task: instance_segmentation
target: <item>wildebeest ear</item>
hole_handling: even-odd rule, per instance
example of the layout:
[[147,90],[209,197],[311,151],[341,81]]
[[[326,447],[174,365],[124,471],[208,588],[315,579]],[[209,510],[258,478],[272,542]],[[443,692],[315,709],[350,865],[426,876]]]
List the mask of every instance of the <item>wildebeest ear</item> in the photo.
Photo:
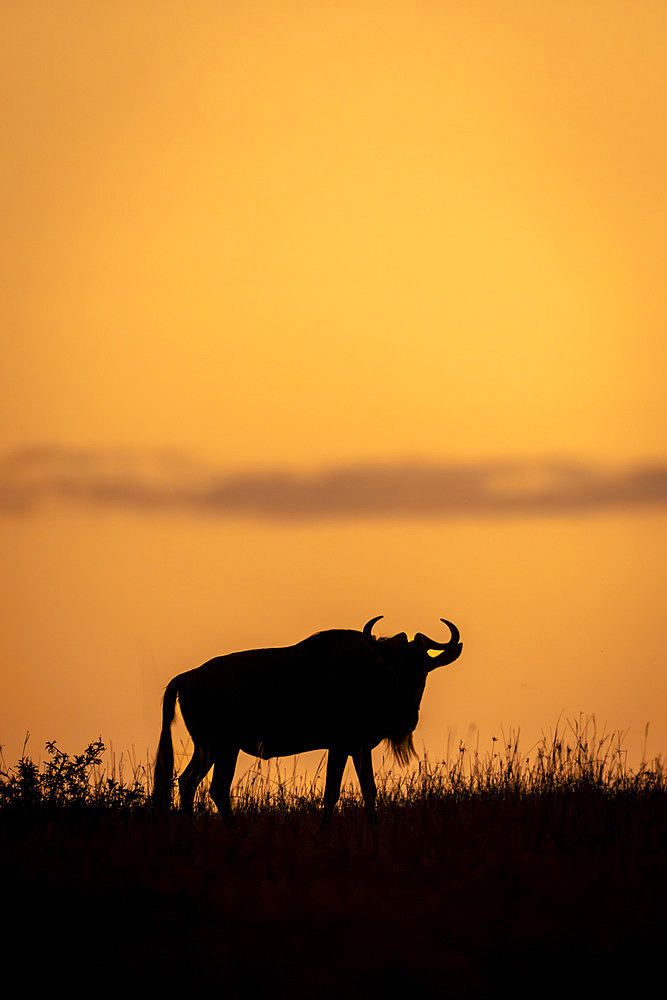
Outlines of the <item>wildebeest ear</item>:
[[393,636],[389,637],[384,641],[388,642],[393,643],[397,645],[404,646],[408,644],[407,634],[404,631]]

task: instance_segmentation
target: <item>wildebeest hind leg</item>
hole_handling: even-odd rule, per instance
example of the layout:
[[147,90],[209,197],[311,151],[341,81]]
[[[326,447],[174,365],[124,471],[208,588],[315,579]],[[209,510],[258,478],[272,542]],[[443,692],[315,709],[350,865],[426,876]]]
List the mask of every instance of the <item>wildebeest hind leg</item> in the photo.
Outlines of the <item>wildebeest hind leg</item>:
[[228,821],[233,818],[230,797],[230,791],[239,751],[238,747],[221,748],[216,749],[214,769],[210,789],[210,794],[222,818]]
[[186,768],[178,779],[182,812],[192,814],[193,810],[195,793],[198,786],[210,769],[212,761],[209,749],[202,745],[195,745],[194,753]]

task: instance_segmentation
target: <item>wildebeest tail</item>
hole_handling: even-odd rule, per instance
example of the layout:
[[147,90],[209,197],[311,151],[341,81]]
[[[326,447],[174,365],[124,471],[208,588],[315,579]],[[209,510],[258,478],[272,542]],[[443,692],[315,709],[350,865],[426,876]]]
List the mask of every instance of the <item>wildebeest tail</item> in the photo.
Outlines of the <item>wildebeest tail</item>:
[[162,726],[157,751],[154,772],[153,805],[158,812],[167,812],[171,806],[172,792],[174,780],[174,757],[171,730],[171,726],[174,719],[179,677],[170,681],[165,690],[162,709]]

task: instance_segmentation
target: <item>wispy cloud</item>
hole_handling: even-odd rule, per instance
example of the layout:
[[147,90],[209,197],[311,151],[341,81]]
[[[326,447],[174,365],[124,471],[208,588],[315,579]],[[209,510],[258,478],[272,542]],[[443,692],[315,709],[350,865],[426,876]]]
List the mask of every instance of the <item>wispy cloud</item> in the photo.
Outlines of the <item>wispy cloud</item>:
[[207,467],[183,457],[162,452],[148,455],[117,451],[83,450],[47,446],[22,448],[0,458],[0,512],[6,516],[25,514],[54,503],[96,509],[123,508],[149,512],[170,511],[193,515],[236,516],[296,520],[366,517],[442,517],[462,515],[573,513],[603,509],[667,504],[667,461],[611,469],[581,462],[548,459],[466,462],[422,462],[370,463],[327,468],[308,474],[271,470],[240,474]]

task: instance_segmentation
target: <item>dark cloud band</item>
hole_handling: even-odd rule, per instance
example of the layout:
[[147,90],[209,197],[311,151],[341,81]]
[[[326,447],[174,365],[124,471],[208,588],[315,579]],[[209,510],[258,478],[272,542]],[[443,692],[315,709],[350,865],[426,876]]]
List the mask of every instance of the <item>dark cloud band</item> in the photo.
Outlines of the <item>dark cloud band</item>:
[[414,518],[465,515],[575,513],[603,509],[667,504],[667,460],[611,470],[580,462],[556,460],[527,460],[484,462],[422,462],[372,463],[335,467],[308,474],[285,471],[261,471],[240,474],[226,473],[168,453],[143,454],[44,447],[23,448],[0,458],[0,511],[6,516],[33,512],[49,502],[97,509],[118,508],[216,516],[244,516],[290,520],[392,517]]

